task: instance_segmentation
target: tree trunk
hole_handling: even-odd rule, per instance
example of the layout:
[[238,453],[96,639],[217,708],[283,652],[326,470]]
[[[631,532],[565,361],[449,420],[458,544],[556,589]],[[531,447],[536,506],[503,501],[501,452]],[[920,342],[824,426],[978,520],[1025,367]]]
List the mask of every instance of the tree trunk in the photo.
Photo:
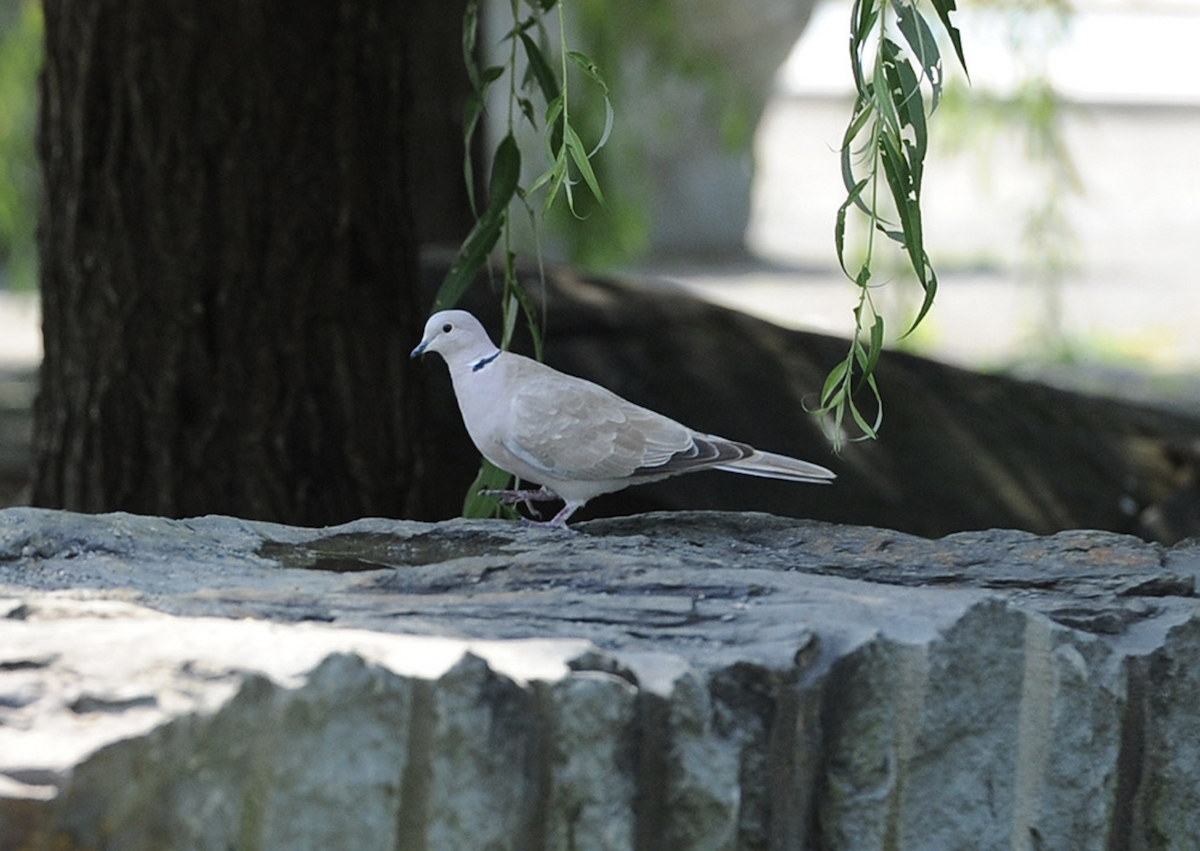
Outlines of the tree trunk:
[[[463,160],[464,110],[472,88],[462,56],[462,29],[467,0],[402,0],[413,30],[423,35],[411,41],[410,64],[413,80],[409,139],[410,194],[413,204],[416,235],[419,243],[459,244],[475,224],[464,177]],[[473,154],[476,197],[483,198],[485,190],[479,179],[486,176],[490,157],[485,156],[481,143],[485,133],[477,132]]]
[[203,0],[45,0],[46,56],[39,146],[44,174],[41,249],[45,352],[36,411],[34,503],[87,511],[124,510],[180,517],[213,512],[306,524],[332,523],[366,514],[399,515],[415,512],[414,375],[405,357],[419,333],[416,242],[409,214],[406,136],[410,101],[409,45],[422,34],[411,31],[404,4],[388,0],[326,0],[322,2]]

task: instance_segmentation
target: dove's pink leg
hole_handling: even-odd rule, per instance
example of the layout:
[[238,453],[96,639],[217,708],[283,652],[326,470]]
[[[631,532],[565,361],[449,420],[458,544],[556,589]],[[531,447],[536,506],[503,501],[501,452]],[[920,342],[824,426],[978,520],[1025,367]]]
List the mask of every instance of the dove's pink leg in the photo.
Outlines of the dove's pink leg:
[[567,520],[579,506],[567,503],[550,521],[542,521],[526,520],[525,522],[532,525],[549,528],[561,528],[569,532],[576,532],[568,526],[566,522]]

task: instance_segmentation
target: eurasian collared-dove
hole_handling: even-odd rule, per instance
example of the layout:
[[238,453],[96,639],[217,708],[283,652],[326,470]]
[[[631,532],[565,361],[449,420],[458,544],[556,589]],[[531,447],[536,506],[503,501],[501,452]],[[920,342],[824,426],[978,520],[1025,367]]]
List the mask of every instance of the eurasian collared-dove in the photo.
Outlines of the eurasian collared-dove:
[[447,363],[466,430],[483,456],[503,470],[542,486],[540,490],[492,491],[508,504],[559,498],[566,504],[552,520],[538,525],[564,526],[573,512],[597,495],[687,472],[712,469],[801,482],[828,483],[836,475],[820,465],[757,450],[746,444],[697,432],[669,418],[629,402],[597,384],[558,371],[530,358],[498,349],[475,316],[461,309],[436,312],[427,322],[421,343],[411,352],[414,358],[428,351],[440,353]]

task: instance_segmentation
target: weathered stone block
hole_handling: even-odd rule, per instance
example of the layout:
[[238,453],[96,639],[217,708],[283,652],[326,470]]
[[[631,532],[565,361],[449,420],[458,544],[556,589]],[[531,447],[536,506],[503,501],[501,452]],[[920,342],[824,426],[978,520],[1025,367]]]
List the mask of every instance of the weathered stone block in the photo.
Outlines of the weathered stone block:
[[370,519],[330,529],[299,529],[225,518],[163,519],[11,509],[0,513],[0,849],[507,849],[671,851],[678,849],[1078,849],[1150,851],[1200,848],[1200,609],[1195,592],[1200,548],[1167,549],[1109,533],[1077,531],[1046,538],[1000,530],[925,540],[892,532],[741,514],[660,514],[585,523],[577,536],[487,520],[429,524]]

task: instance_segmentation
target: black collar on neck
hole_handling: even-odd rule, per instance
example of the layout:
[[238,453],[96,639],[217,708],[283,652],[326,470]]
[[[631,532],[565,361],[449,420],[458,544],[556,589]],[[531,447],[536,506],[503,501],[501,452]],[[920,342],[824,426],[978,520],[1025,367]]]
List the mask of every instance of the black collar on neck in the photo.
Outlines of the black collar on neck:
[[476,372],[482,369],[497,358],[502,353],[498,349],[496,352],[488,356],[481,358],[472,364],[471,365],[471,371]]

